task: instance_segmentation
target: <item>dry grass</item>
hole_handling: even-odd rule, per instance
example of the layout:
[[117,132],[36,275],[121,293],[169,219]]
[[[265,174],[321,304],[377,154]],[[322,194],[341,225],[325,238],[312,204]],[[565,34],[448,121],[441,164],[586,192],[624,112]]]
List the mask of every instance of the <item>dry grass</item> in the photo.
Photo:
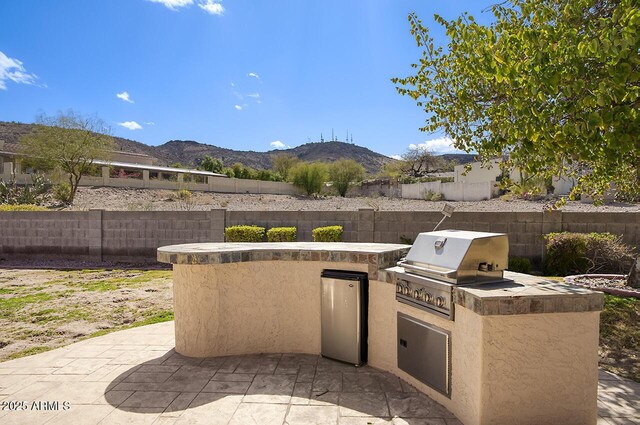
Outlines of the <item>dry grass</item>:
[[84,338],[103,334],[115,330],[173,319],[171,271],[163,270],[98,270],[69,271],[51,270],[0,270],[0,357],[0,361],[32,354],[72,343]]

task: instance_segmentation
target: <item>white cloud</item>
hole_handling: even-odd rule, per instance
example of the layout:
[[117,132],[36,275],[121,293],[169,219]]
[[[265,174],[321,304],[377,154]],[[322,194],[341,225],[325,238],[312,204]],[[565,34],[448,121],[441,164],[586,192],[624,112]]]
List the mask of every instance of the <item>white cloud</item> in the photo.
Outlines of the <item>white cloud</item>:
[[251,72],[247,74],[249,75],[248,76],[253,78],[257,78],[255,79],[260,80],[260,76],[257,73]]
[[151,126],[155,126],[155,122],[144,122],[145,125]]
[[244,108],[240,105],[236,104],[234,107],[236,110],[240,111]]
[[210,14],[215,15],[221,15],[223,14],[225,9],[224,8],[220,2],[217,2],[213,0],[207,0],[205,1],[207,2],[198,4],[199,7],[203,10]]
[[24,67],[22,62],[16,59],[10,58],[0,51],[0,90],[6,90],[6,82],[9,80],[17,84],[22,84],[35,85],[38,77],[34,74],[28,73]]
[[397,160],[401,160],[403,159],[401,155],[390,155],[390,157]]
[[464,151],[461,151],[453,147],[453,140],[448,138],[439,138],[430,140],[417,144],[410,144],[408,149],[425,148],[430,152],[436,154],[464,153]]
[[166,7],[171,10],[176,11],[180,8],[190,6],[193,4],[193,0],[146,0],[154,3],[158,3],[162,4]]
[[287,145],[286,145],[282,142],[278,140],[277,140],[270,143],[270,146],[275,149],[286,149],[291,147]]
[[134,102],[130,97],[129,93],[126,91],[124,91],[124,92],[116,94],[116,97],[121,99],[126,102],[130,103],[134,103]]
[[248,94],[247,96],[255,99],[259,99],[260,98],[260,94],[258,93],[250,93],[252,94]]
[[118,123],[118,125],[128,129],[131,130],[139,130],[143,128],[142,126],[135,121],[128,121],[124,122]]

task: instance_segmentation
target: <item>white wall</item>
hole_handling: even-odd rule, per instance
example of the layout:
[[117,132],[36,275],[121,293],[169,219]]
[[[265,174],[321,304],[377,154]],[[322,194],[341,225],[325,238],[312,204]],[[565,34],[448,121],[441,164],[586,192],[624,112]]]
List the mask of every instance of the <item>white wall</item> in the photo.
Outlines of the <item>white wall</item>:
[[494,181],[475,183],[458,183],[454,182],[448,183],[437,182],[430,182],[410,184],[401,184],[402,198],[411,199],[424,199],[427,192],[431,191],[437,193],[441,193],[445,200],[458,201],[475,201],[491,199],[493,193]]

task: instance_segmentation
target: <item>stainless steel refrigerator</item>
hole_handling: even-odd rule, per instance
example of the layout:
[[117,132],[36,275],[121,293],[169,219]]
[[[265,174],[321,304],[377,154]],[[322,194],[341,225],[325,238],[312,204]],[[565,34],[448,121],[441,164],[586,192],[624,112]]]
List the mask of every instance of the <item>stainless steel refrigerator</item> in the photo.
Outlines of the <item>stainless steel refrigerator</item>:
[[367,335],[368,325],[367,321],[368,305],[368,277],[366,273],[340,270],[323,270],[321,277],[321,352],[322,356],[356,365],[361,365],[367,361]]

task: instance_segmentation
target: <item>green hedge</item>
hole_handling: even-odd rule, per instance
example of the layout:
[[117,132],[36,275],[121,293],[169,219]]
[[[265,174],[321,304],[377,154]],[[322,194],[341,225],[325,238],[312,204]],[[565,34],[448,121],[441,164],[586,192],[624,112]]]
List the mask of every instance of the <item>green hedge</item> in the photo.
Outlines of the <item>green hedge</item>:
[[341,242],[343,233],[343,226],[327,226],[313,229],[312,232],[314,242]]
[[571,274],[598,273],[606,273],[625,274],[629,272],[634,258],[633,249],[623,243],[621,237],[608,233],[576,233],[562,232],[544,235],[546,246],[546,252],[543,264],[543,271],[546,275],[559,276],[565,276]]
[[267,238],[268,242],[295,242],[297,238],[297,231],[296,227],[277,227],[267,230]]
[[515,257],[511,257],[508,261],[508,270],[510,271],[522,273],[531,273],[531,261],[527,258]]
[[263,242],[265,238],[265,228],[263,227],[244,225],[238,225],[225,228],[225,240],[228,242]]
[[48,209],[44,207],[36,205],[30,204],[2,204],[0,207],[0,211],[48,211]]

